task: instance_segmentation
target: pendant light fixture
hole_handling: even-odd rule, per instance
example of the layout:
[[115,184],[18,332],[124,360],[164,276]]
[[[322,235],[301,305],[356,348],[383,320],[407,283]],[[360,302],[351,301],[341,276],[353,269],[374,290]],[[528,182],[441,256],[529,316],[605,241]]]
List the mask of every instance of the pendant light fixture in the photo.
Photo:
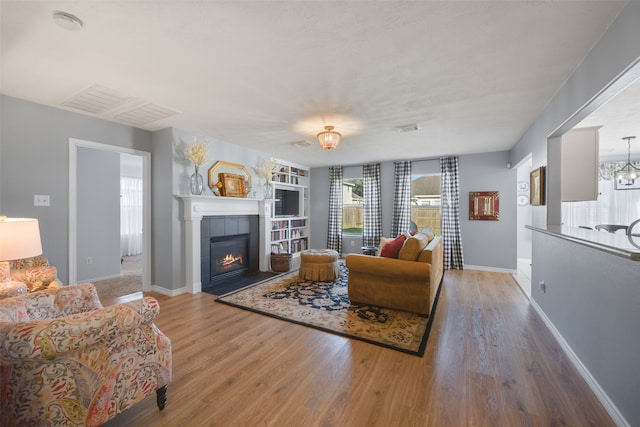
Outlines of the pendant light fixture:
[[318,133],[317,137],[320,145],[323,149],[332,150],[336,148],[339,145],[341,137],[340,133],[333,131],[334,127],[332,126],[325,126],[325,131]]
[[630,186],[634,184],[636,179],[639,177],[640,173],[639,174],[640,169],[631,164],[630,157],[630,143],[631,139],[635,139],[635,136],[630,136],[622,138],[622,139],[627,141],[628,147],[628,154],[627,163],[619,170],[615,172],[616,179],[619,185]]

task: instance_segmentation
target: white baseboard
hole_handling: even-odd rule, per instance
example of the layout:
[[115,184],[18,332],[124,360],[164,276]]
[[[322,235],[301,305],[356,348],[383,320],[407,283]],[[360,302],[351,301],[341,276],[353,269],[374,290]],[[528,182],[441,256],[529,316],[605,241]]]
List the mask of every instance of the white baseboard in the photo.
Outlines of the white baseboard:
[[159,286],[153,285],[152,284],[151,289],[153,292],[157,292],[164,295],[172,297],[175,296],[185,293],[188,293],[186,286],[178,289],[167,289]]
[[468,270],[475,270],[493,272],[504,273],[515,274],[517,273],[517,269],[508,269],[492,267],[480,266],[463,264],[463,269]]
[[107,280],[111,279],[120,278],[123,276],[119,273],[114,275],[103,276],[89,279],[76,280],[76,284],[85,283],[93,283],[99,281]]
[[630,425],[614,404],[609,397],[589,371],[574,352],[557,329],[538,304],[533,299],[529,299],[531,304],[560,345],[569,360],[578,371],[607,412],[611,417],[617,426],[622,427],[630,427]]

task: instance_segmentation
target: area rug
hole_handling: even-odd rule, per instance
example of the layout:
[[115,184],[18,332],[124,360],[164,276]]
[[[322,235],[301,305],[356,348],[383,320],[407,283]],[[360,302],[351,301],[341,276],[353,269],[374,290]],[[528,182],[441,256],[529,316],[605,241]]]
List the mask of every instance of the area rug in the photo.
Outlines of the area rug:
[[348,268],[340,261],[340,278],[332,282],[300,281],[297,270],[222,296],[215,300],[219,302],[265,315],[310,327],[418,356],[423,356],[439,296],[439,288],[430,318],[424,318],[412,313],[369,305],[350,304],[347,291]]

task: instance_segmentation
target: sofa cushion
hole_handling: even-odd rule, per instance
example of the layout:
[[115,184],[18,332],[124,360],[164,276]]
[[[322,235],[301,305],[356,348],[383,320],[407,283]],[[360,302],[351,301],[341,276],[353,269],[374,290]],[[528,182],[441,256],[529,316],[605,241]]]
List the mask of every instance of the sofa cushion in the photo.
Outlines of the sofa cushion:
[[398,258],[398,254],[403,246],[405,242],[406,237],[404,235],[400,235],[400,236],[385,244],[382,248],[380,252],[380,256],[390,258]]
[[409,238],[405,241],[399,253],[397,258],[399,259],[411,261],[416,261],[421,251],[426,247],[429,242],[429,237],[427,234],[420,232]]
[[428,237],[428,241],[431,242],[435,236],[435,234],[432,228],[427,226],[426,227],[422,227],[424,228],[419,232],[426,234]]

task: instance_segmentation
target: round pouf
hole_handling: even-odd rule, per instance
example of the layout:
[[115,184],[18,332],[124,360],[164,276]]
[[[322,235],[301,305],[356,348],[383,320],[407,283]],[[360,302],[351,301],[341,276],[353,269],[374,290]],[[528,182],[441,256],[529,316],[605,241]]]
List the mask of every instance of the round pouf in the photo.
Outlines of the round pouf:
[[339,256],[338,251],[326,249],[324,250],[305,250],[300,253],[300,260],[299,277],[304,280],[317,281],[333,281],[339,277],[339,272],[338,261]]

